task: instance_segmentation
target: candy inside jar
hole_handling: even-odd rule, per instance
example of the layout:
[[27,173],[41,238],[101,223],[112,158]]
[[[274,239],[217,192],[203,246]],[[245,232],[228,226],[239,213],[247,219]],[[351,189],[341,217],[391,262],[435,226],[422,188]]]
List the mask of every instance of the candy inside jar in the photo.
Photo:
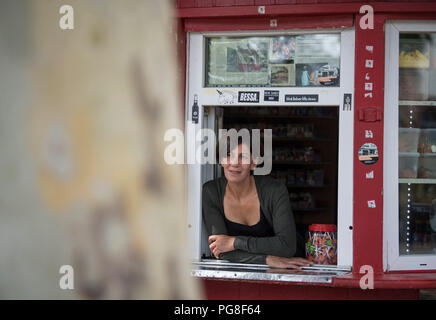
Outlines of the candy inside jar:
[[315,264],[337,265],[337,240],[336,225],[326,224],[311,224],[307,233],[305,249],[306,253],[306,258],[311,261]]

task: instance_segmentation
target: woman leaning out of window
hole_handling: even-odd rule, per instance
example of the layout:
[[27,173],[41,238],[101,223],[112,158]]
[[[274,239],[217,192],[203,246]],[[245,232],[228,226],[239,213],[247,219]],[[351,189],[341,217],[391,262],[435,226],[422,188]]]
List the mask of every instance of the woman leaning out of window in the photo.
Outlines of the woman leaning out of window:
[[252,157],[251,146],[244,144],[240,136],[236,147],[230,150],[230,144],[223,141],[229,137],[224,137],[220,142],[217,148],[217,154],[226,155],[219,161],[224,171],[224,176],[207,182],[203,185],[202,198],[202,214],[208,233],[210,250],[217,259],[222,259],[237,263],[244,263],[265,264],[274,268],[284,268],[299,269],[303,266],[308,266],[313,263],[303,258],[295,257],[296,249],[296,230],[291,208],[289,196],[286,186],[268,176],[253,175],[253,170],[257,167]]

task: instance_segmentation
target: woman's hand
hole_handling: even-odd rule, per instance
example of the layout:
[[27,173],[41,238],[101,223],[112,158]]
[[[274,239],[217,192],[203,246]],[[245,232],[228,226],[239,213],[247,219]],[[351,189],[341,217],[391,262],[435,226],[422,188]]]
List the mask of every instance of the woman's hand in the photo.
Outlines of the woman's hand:
[[219,259],[219,254],[226,252],[235,250],[234,247],[234,242],[235,238],[234,236],[220,235],[211,235],[213,236],[209,236],[208,240],[210,249],[216,258]]
[[266,264],[272,268],[286,268],[300,270],[302,266],[309,266],[313,264],[312,262],[306,259],[297,257],[289,258],[288,258],[269,255],[266,258]]

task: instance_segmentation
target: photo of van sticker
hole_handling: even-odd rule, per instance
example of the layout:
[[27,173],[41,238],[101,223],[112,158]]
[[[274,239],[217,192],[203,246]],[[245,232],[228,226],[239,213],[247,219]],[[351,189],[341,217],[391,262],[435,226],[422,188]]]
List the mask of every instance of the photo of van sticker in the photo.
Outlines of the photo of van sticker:
[[358,153],[359,161],[366,165],[371,165],[377,162],[379,158],[377,146],[375,144],[371,143],[365,143],[360,148]]

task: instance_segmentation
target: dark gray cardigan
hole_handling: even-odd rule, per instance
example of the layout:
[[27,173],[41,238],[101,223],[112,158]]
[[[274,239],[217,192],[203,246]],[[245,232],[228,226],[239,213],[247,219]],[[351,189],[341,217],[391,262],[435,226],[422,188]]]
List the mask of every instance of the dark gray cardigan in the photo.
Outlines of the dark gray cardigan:
[[[256,175],[254,177],[260,204],[266,218],[274,230],[274,237],[257,237],[237,236],[234,243],[235,250],[220,254],[218,258],[236,262],[243,263],[266,264],[266,255],[271,255],[285,257],[293,257],[296,251],[296,231],[295,224],[291,208],[288,190],[284,184],[269,177]],[[227,230],[224,218],[224,209],[223,207],[224,195],[227,183],[225,176],[209,181],[203,185],[202,196],[202,215],[209,235],[227,234]]]

